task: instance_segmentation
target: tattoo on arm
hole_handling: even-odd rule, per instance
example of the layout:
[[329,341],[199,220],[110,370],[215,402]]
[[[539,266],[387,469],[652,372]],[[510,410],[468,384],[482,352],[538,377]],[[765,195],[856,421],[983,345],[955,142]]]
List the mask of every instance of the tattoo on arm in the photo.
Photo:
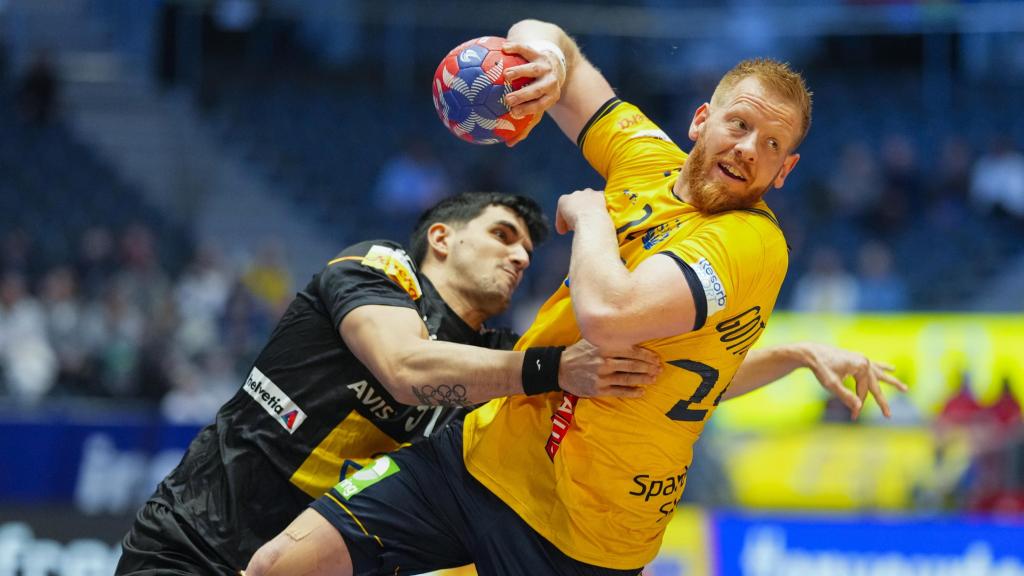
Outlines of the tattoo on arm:
[[412,390],[421,405],[442,406],[454,406],[470,408],[476,405],[468,400],[466,388],[461,385],[443,385],[435,386],[425,385],[423,386],[411,386]]

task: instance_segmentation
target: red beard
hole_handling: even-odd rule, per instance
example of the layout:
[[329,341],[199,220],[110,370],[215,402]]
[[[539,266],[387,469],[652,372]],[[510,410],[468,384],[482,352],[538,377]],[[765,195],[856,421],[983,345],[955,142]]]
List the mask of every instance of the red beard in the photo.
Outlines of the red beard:
[[748,208],[757,203],[766,191],[752,191],[742,195],[733,195],[727,189],[724,183],[708,181],[704,175],[708,174],[714,160],[708,157],[703,141],[698,138],[684,166],[682,177],[686,179],[690,197],[690,203],[702,213],[713,214],[736,209]]

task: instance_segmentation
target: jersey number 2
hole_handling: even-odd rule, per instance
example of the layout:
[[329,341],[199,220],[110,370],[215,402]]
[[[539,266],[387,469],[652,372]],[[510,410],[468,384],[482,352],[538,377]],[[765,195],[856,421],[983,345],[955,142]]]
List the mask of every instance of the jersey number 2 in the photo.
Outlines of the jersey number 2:
[[[695,409],[690,406],[702,403],[718,382],[719,378],[719,370],[697,361],[687,360],[670,360],[668,364],[700,376],[701,382],[691,397],[685,400],[680,400],[665,414],[671,419],[676,421],[697,422],[704,420],[708,414],[708,409]],[[725,386],[714,402],[714,406],[718,405],[728,386]]]

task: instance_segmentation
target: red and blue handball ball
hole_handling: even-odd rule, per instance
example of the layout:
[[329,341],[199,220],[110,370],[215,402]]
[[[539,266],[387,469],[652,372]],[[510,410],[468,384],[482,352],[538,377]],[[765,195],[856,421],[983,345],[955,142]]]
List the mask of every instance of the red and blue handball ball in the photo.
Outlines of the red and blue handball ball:
[[506,95],[530,83],[531,78],[520,78],[510,81],[505,78],[505,70],[528,62],[519,55],[504,53],[501,49],[506,39],[492,36],[472,39],[451,50],[438,66],[434,75],[432,89],[434,106],[441,120],[451,133],[465,141],[483,145],[503,143],[514,139],[530,126],[532,116],[513,118],[505,101]]

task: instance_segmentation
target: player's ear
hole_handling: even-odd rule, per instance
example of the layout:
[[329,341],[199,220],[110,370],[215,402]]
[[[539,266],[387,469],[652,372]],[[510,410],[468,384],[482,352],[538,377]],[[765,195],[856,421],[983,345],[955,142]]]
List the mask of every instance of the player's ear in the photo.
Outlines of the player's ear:
[[800,158],[800,154],[796,153],[788,155],[784,162],[782,169],[781,169],[773,182],[774,187],[777,189],[781,189],[787,176],[796,166]]
[[710,112],[710,103],[705,102],[695,111],[688,133],[690,140],[695,142],[702,130],[704,124],[708,119]]
[[450,251],[452,235],[451,237],[452,228],[446,224],[438,222],[431,225],[427,230],[427,239],[430,251],[438,260],[444,260],[448,255]]

